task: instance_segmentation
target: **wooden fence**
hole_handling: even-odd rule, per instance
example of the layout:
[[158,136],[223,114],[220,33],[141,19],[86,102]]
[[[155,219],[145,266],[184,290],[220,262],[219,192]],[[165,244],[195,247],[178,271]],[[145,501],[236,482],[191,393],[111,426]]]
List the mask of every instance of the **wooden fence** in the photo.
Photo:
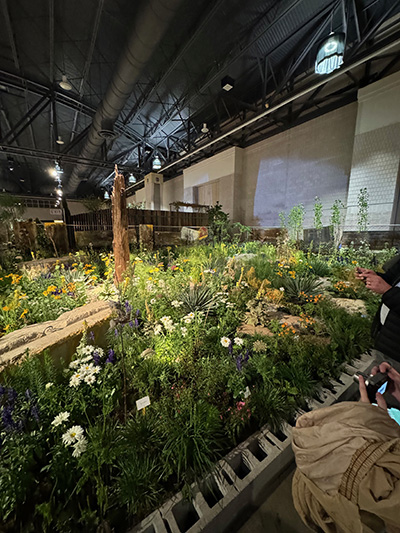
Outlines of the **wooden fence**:
[[[141,224],[149,224],[153,225],[155,231],[180,231],[180,228],[184,226],[197,227],[208,226],[208,213],[202,213],[178,212],[171,211],[128,209],[128,224],[130,228],[137,227]],[[107,209],[92,213],[83,213],[72,216],[75,231],[103,231],[112,230],[112,216],[111,209]]]

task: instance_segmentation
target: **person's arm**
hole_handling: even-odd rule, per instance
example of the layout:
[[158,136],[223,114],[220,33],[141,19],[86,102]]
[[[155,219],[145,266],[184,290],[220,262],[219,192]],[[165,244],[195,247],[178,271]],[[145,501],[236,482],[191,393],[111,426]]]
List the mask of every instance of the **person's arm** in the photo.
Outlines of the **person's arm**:
[[388,290],[382,295],[382,301],[390,310],[396,312],[394,313],[400,314],[400,287],[393,287]]

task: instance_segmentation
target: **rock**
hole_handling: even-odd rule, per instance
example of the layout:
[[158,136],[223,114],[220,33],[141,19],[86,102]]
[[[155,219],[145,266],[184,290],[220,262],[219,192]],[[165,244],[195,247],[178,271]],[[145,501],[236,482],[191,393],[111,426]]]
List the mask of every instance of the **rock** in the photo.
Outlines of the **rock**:
[[366,304],[363,300],[359,299],[337,298],[332,298],[332,302],[339,307],[345,309],[349,313],[353,314],[356,313],[367,314]]
[[326,277],[319,277],[318,280],[320,284],[318,288],[322,290],[327,290],[331,288],[332,284],[330,279]]
[[230,258],[238,262],[243,261],[248,261],[256,257],[257,254],[251,253],[243,253],[237,255],[233,258]]
[[97,344],[101,344],[101,340],[107,331],[110,319],[116,307],[113,303],[106,301],[100,302],[96,301],[64,313],[56,320],[31,325],[10,333],[0,339],[0,370],[9,364],[15,363],[22,360],[29,351],[29,355],[39,354],[46,350],[58,358],[63,357],[67,359],[71,356],[79,342],[82,334],[86,328],[97,332]]
[[279,321],[280,324],[285,324],[292,327],[301,326],[301,321],[300,317],[296,316],[288,315],[283,315],[281,319]]
[[152,357],[152,356],[156,354],[156,353],[152,348],[148,348],[144,350],[140,355],[143,359],[148,359]]
[[270,337],[274,335],[273,334],[267,327],[263,326],[254,326],[250,324],[242,324],[237,330],[238,335],[239,334],[246,334],[253,335],[257,334]]

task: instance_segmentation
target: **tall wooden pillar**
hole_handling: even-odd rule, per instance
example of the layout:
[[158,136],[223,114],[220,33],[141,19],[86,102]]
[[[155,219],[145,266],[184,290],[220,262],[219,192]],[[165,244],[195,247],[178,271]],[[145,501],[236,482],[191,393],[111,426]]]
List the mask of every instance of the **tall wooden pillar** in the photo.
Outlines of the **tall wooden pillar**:
[[115,166],[115,173],[114,186],[111,199],[112,199],[113,240],[113,247],[115,263],[115,284],[121,283],[129,261],[128,219],[126,199],[125,180],[124,176],[118,172],[117,166]]

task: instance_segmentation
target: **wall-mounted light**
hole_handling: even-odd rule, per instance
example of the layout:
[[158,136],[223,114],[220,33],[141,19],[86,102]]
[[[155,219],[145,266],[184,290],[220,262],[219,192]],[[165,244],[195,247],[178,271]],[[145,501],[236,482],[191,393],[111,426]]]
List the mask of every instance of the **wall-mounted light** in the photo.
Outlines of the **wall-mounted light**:
[[157,170],[161,169],[162,165],[161,161],[158,155],[156,155],[153,160],[152,166],[153,170]]
[[59,83],[60,87],[65,90],[68,91],[72,90],[72,88],[73,88],[71,84],[68,80],[66,74],[62,75],[62,79]]
[[328,38],[323,41],[320,46],[317,55],[315,63],[315,73],[320,74],[328,74],[339,68],[343,64],[343,60],[345,47],[345,33],[331,33]]

